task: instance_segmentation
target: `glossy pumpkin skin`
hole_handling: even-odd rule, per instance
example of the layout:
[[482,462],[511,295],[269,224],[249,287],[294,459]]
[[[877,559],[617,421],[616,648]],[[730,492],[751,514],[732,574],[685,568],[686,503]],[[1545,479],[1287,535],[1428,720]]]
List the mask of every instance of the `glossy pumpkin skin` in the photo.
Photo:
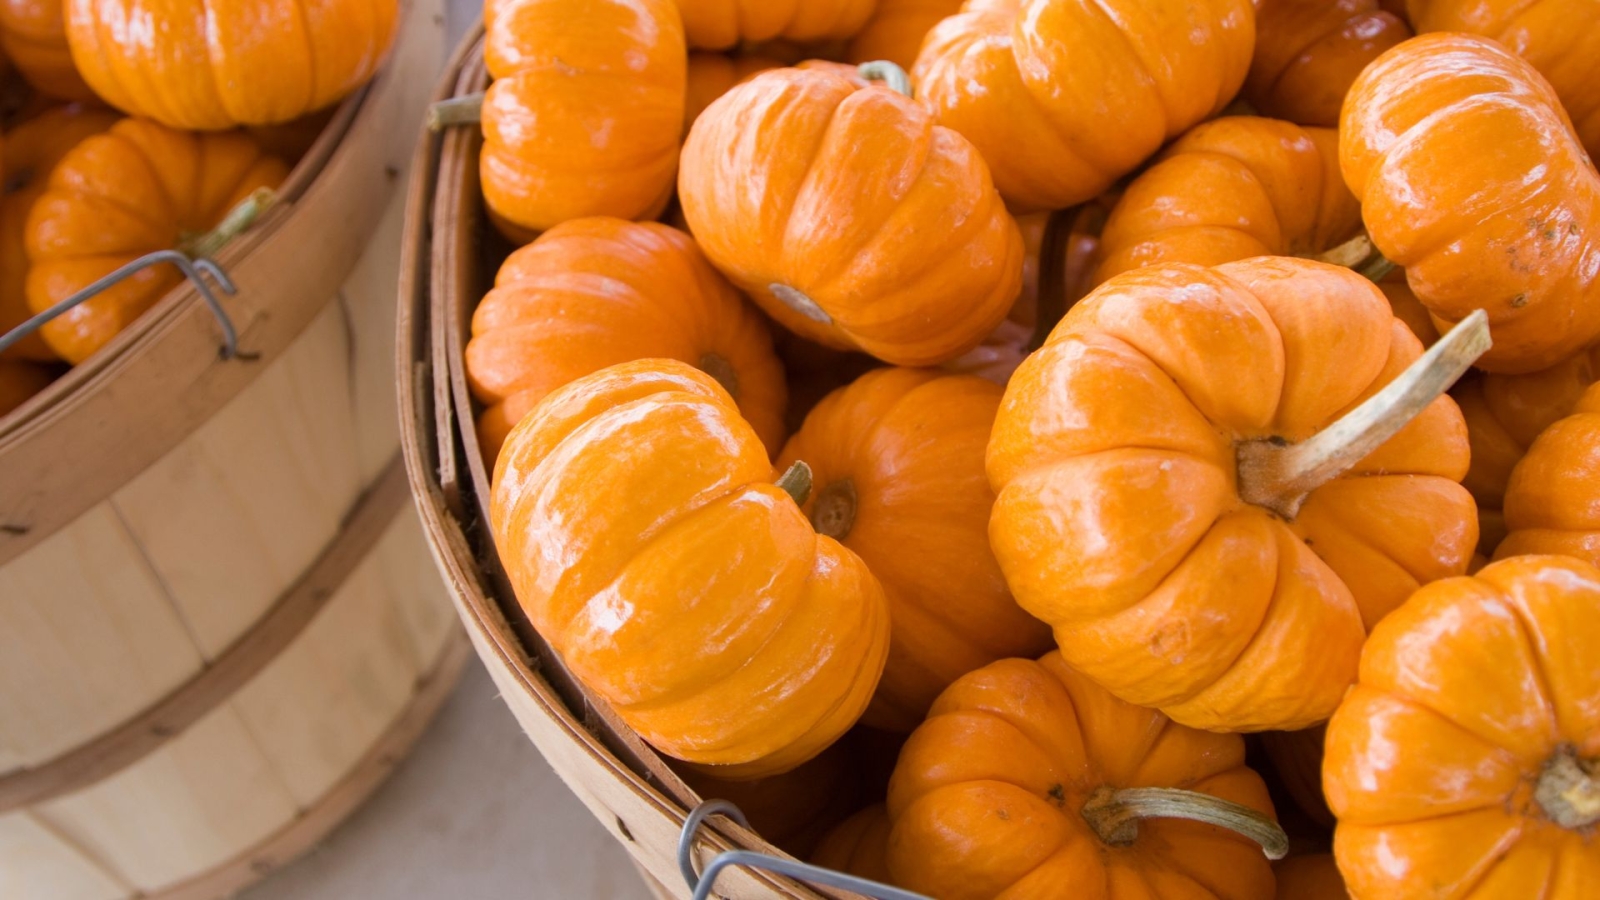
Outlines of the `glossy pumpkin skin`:
[[698,51],[690,54],[688,58],[684,128],[685,135],[700,114],[713,102],[733,87],[756,73],[782,66],[780,62],[765,56],[745,54],[731,55],[719,53]]
[[398,27],[398,0],[336,0],[306,5],[250,0],[215,5],[199,0],[65,0],[67,36],[74,62],[84,81],[105,101],[127,113],[180,129],[213,130],[287,122],[340,101],[373,77],[393,41]]
[[912,74],[919,94],[943,124],[971,139],[992,167],[996,186],[1017,213],[1064,208],[1094,197],[1178,135],[1224,108],[1241,86],[1255,46],[1254,13],[1250,0],[1203,0],[1179,4],[1153,4],[1143,0],[969,0],[961,14],[943,20],[928,34]]
[[1179,263],[1117,275],[1078,304],[1009,383],[988,450],[987,469],[998,496],[990,526],[991,544],[1020,605],[1053,626],[1065,659],[1127,701],[1161,709],[1181,724],[1217,730],[1296,730],[1326,719],[1351,681],[1364,630],[1403,601],[1420,584],[1464,571],[1478,536],[1471,496],[1457,483],[1467,469],[1466,431],[1454,402],[1442,396],[1353,469],[1311,492],[1292,522],[1242,500],[1238,486],[1238,445],[1255,440],[1304,441],[1379,389],[1419,356],[1422,349],[1370,282],[1347,269],[1306,260],[1266,257],[1205,268]]
[[886,804],[876,803],[859,811],[838,825],[825,836],[810,856],[810,861],[817,865],[887,884],[893,884],[887,865],[887,853],[890,825]]
[[[179,132],[149,121],[125,118],[103,133],[83,139],[58,162],[29,214],[26,229],[26,248],[30,265],[25,286],[30,308],[39,313],[119,267],[147,253],[177,247],[184,235],[203,233],[219,224],[228,211],[259,188],[275,188],[287,177],[288,168],[281,160],[265,155],[251,138],[240,132],[210,133]],[[40,334],[61,358],[76,365],[102,347],[158,301],[182,277],[170,265],[145,269],[44,325]]]
[[1263,255],[1316,255],[1357,234],[1361,228],[1360,209],[1339,173],[1337,135],[1332,129],[1306,128],[1274,119],[1242,116],[1221,118],[1198,126],[1170,146],[1158,161],[1132,181],[1112,211],[1101,236],[1099,258],[1093,278],[1096,285],[1121,272],[1167,261],[1211,265]]
[[1477,374],[1463,379],[1451,390],[1466,419],[1471,447],[1471,464],[1463,483],[1473,495],[1480,509],[1481,549],[1491,555],[1506,533],[1503,511],[1507,487],[1513,471],[1542,432],[1572,412],[1587,387],[1600,379],[1600,345],[1588,351],[1574,355],[1547,370],[1520,375]]
[[938,694],[956,678],[1002,657],[1038,655],[1051,647],[1050,629],[1016,606],[988,544],[987,529],[994,496],[984,473],[984,453],[1003,389],[976,376],[891,368],[874,370],[822,400],[782,450],[778,470],[802,459],[813,469],[814,488],[805,510],[821,533],[830,534],[863,559],[882,585],[889,602],[891,635],[888,663],[863,723],[886,730],[908,732],[917,726]]
[[1402,267],[1415,294],[1443,324],[1456,322],[1478,307],[1488,312],[1494,344],[1477,365],[1488,371],[1519,373],[1545,369],[1600,338],[1600,178],[1571,131],[1554,93],[1533,68],[1490,40],[1463,34],[1428,34],[1407,41],[1382,56],[1359,76],[1347,99],[1340,127],[1340,157],[1346,181],[1361,201],[1364,221],[1377,248]]
[[98,99],[79,74],[73,62],[67,40],[63,0],[0,0],[0,45],[11,64],[36,91],[49,97],[70,101],[94,101]]
[[[84,138],[107,130],[119,117],[107,110],[73,105],[54,108],[16,126],[4,138],[4,168],[8,189],[0,203],[0,335],[32,317],[26,294],[28,263],[25,245],[26,220],[35,200],[44,192],[45,184],[57,162]],[[58,358],[37,332],[6,351],[5,358],[52,362]]]
[[1525,554],[1565,554],[1600,566],[1600,384],[1594,384],[1581,396],[1572,413],[1542,432],[1513,471],[1505,495],[1505,522],[1509,533],[1494,554],[1496,559]]
[[682,28],[673,0],[500,0],[486,39],[485,64],[494,80],[484,99],[479,179],[491,217],[512,238],[525,244],[534,234],[576,217],[605,216],[640,220],[657,218],[670,200],[685,115],[687,59]]
[[1320,853],[1295,856],[1277,862],[1274,866],[1278,900],[1350,900],[1333,854]]
[[1589,0],[1409,0],[1410,17],[1419,33],[1439,31],[1475,33],[1499,42],[1532,64],[1549,82],[1560,99],[1580,139],[1592,157],[1600,158],[1600,76],[1600,30],[1594,27],[1600,20],[1600,2]]
[[706,374],[674,360],[644,360],[611,367],[555,390],[511,432],[497,462],[491,492],[491,525],[501,560],[528,619],[580,680],[613,706],[624,721],[663,753],[710,767],[716,777],[750,779],[783,773],[817,755],[855,723],[874,692],[888,649],[888,612],[882,589],[858,556],[815,531],[791,497],[776,486],[767,451],[724,390]]
[[890,61],[909,71],[915,63],[925,37],[944,18],[955,15],[961,10],[963,0],[877,0],[875,11],[858,34],[851,40],[846,53],[846,60],[858,64],[878,60]]
[[50,369],[46,366],[31,362],[0,358],[0,417],[5,416],[50,384],[53,379]]
[[1079,812],[1098,787],[1174,787],[1211,794],[1270,814],[1272,807],[1262,780],[1244,765],[1244,744],[1239,736],[1201,732],[1170,722],[1160,713],[1118,701],[1053,653],[1038,661],[1006,659],[964,676],[946,690],[904,748],[890,784],[887,806],[892,823],[887,862],[897,884],[945,900],[987,900],[994,897],[1142,900],[1225,897],[1235,900],[1273,897],[1273,878],[1259,846],[1222,828],[1176,819],[1142,820],[1134,843],[1117,847],[1102,842]]
[[1400,18],[1381,9],[1377,0],[1261,0],[1256,19],[1256,49],[1242,94],[1261,114],[1309,126],[1336,128],[1345,94],[1361,70],[1385,51],[1413,36],[1409,27]]
[[937,124],[923,107],[896,92],[825,69],[783,69],[762,73],[724,95],[697,120],[684,147],[678,194],[690,229],[712,262],[774,318],[803,337],[839,349],[859,349],[896,365],[932,365],[954,358],[978,343],[1002,320],[1020,288],[1024,246],[1018,228],[992,186],[987,167],[969,142]]
[[872,14],[875,6],[874,0],[674,0],[680,11],[689,46],[697,49],[728,50],[742,43],[756,43],[778,39],[802,43],[817,43],[848,38],[857,33]]
[[1352,897],[1392,900],[1446,897],[1468,900],[1532,897],[1561,900],[1591,897],[1600,875],[1593,828],[1569,830],[1550,818],[1535,789],[1548,765],[1569,753],[1590,764],[1600,755],[1600,634],[1591,627],[1600,610],[1600,569],[1563,557],[1526,556],[1493,563],[1475,575],[1428,585],[1374,630],[1362,654],[1360,679],[1329,723],[1323,785],[1339,822],[1333,847]]
[[469,387],[486,408],[477,421],[480,444],[491,463],[510,429],[551,391],[573,380],[618,363],[645,358],[671,358],[700,367],[722,383],[770,451],[782,446],[787,385],[764,318],[708,263],[688,235],[662,224],[588,217],[563,223],[514,253],[501,266],[492,289],[475,310],[465,358]]

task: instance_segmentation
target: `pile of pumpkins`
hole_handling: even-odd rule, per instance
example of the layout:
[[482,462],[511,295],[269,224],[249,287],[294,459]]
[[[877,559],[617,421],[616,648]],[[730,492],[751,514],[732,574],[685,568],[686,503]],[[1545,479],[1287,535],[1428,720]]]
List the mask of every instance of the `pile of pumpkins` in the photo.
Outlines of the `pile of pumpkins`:
[[[491,0],[485,11],[488,91],[452,116],[482,122],[481,182],[488,219],[516,244],[475,312],[465,362],[493,475],[489,524],[523,611],[572,672],[706,793],[761,808],[755,824],[797,854],[944,900],[991,898],[1580,898],[1600,890],[1600,385],[1600,0],[733,0]],[[826,835],[804,818],[855,813]]]
[[[334,105],[370,80],[395,38],[399,0],[343,0],[311,5],[274,0],[244,0],[225,4],[152,2],[148,0],[0,0],[0,67],[4,73],[5,110],[0,119],[0,171],[0,334],[4,334],[143,255],[177,249],[192,257],[211,255],[259,213],[325,124]],[[0,417],[15,409],[65,370],[88,359],[151,307],[182,277],[165,264],[143,270],[66,312],[0,354]]]

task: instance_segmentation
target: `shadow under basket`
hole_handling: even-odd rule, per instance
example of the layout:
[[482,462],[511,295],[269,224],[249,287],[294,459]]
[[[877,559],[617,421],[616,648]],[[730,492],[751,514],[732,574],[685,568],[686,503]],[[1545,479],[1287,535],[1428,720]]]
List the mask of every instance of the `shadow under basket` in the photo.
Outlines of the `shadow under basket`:
[[275,206],[216,257],[239,291],[223,300],[244,357],[221,359],[219,324],[189,283],[176,288],[107,346],[0,421],[0,874],[0,898],[61,900],[226,897],[307,849],[342,820],[392,771],[443,701],[469,654],[432,569],[399,454],[393,381],[394,278],[399,256],[406,158],[444,49],[441,0],[403,0],[398,42],[373,82],[343,103],[284,185]]

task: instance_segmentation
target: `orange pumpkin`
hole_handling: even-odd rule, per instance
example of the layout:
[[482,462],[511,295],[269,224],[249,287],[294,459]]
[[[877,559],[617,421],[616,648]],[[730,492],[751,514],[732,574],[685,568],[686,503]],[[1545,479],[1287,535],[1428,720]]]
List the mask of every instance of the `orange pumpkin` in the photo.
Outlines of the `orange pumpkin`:
[[497,273],[495,285],[475,310],[465,360],[469,387],[486,408],[477,423],[485,458],[492,461],[510,429],[555,388],[616,363],[654,357],[679,359],[711,375],[731,395],[770,451],[782,446],[786,385],[765,321],[709,264],[688,236],[665,225],[588,217],[563,223],[509,256]]
[[1512,473],[1505,495],[1505,523],[1509,533],[1495,552],[1496,559],[1525,554],[1567,554],[1600,566],[1600,383],[1589,386],[1569,416],[1558,421],[1539,435]]
[[1282,732],[1271,731],[1260,734],[1261,743],[1281,784],[1299,809],[1318,825],[1332,829],[1334,818],[1322,793],[1321,772],[1325,726],[1319,725],[1305,730]]
[[943,19],[959,13],[963,0],[877,0],[875,12],[847,47],[846,59],[857,64],[886,59],[908,70],[914,65],[923,42],[929,31]]
[[[27,256],[25,246],[26,221],[35,200],[44,192],[45,184],[56,163],[83,139],[106,130],[120,118],[108,111],[74,105],[54,108],[17,126],[5,136],[4,163],[7,190],[0,202],[0,335],[11,330],[33,316],[26,297]],[[9,358],[52,361],[58,358],[37,332],[12,347],[6,354]]]
[[864,724],[905,733],[915,728],[939,693],[958,677],[1002,657],[1038,655],[1050,647],[1050,630],[1017,607],[988,545],[987,528],[994,497],[984,474],[984,452],[1003,389],[982,378],[924,370],[878,369],[822,400],[783,449],[778,469],[802,459],[812,467],[814,488],[805,509],[819,534],[831,536],[862,558],[882,585],[889,602],[891,633],[889,658]]
[[875,4],[872,0],[674,0],[680,10],[689,45],[695,49],[726,50],[743,43],[756,43],[776,39],[804,43],[816,43],[848,38],[857,33],[872,14]]
[[30,362],[5,359],[0,359],[0,417],[8,414],[50,384],[53,379],[50,369],[45,366]]
[[[1120,702],[1070,666],[1056,653],[1038,661],[1005,659],[961,678],[943,693],[903,750],[890,783],[888,866],[896,884],[945,900],[989,900],[996,897],[1114,897],[1124,900],[1227,897],[1233,900],[1265,900],[1273,896],[1273,878],[1262,848],[1244,833],[1271,844],[1279,855],[1288,842],[1273,822],[1271,804],[1262,780],[1244,764],[1244,742],[1236,735],[1205,733],[1174,724],[1157,712]],[[1154,797],[1171,798],[1163,813],[1215,811],[1202,821],[1149,816]]]
[[[289,173],[285,163],[264,154],[250,137],[240,132],[199,134],[179,132],[145,120],[123,119],[104,132],[79,141],[55,167],[27,219],[26,246],[30,264],[25,287],[30,308],[39,313],[115,269],[147,253],[165,249],[192,249],[228,212],[259,189],[277,187]],[[83,361],[156,303],[181,277],[171,266],[156,266],[139,272],[44,325],[40,333],[60,358],[75,364]]]
[[672,0],[501,0],[486,38],[485,63],[494,80],[483,100],[480,175],[485,202],[495,223],[520,243],[568,219],[592,216],[653,220],[665,209],[672,192],[685,113],[687,59],[682,26]]
[[1429,34],[1409,40],[1384,54],[1359,76],[1347,99],[1340,127],[1342,170],[1360,203],[1370,238],[1386,257],[1405,268],[1410,287],[1443,325],[1457,322],[1474,309],[1487,310],[1495,344],[1478,365],[1490,371],[1517,373],[1545,369],[1600,338],[1600,178],[1571,131],[1552,90],[1533,68],[1495,43],[1469,34]]
[[887,850],[890,827],[886,804],[876,803],[859,811],[838,825],[825,836],[810,857],[811,863],[885,884],[893,884],[887,865]]
[[1473,495],[1480,509],[1480,548],[1491,555],[1506,535],[1503,511],[1507,486],[1513,471],[1538,436],[1556,422],[1571,413],[1586,388],[1600,379],[1600,345],[1587,352],[1577,354],[1546,370],[1522,375],[1480,374],[1466,378],[1451,391],[1467,422],[1472,460],[1463,484]]
[[1005,316],[1020,287],[1023,253],[1020,232],[991,184],[987,167],[969,142],[935,123],[920,105],[893,89],[863,84],[832,69],[783,69],[762,73],[719,98],[695,123],[684,148],[678,191],[688,225],[709,258],[768,313],[799,335],[833,347],[859,349],[897,365],[931,365],[951,359],[979,343]]
[[85,82],[104,100],[127,113],[180,129],[207,130],[288,122],[342,100],[371,79],[395,38],[398,22],[398,0],[333,0],[305,5],[253,0],[214,5],[199,0],[65,0],[67,38],[74,63]]
[[927,36],[912,74],[920,95],[942,123],[968,137],[988,161],[1000,192],[1017,212],[1063,208],[1094,197],[1159,149],[1162,144],[1222,110],[1239,90],[1250,63],[1255,37],[1252,0],[1201,0],[1180,4],[1152,4],[1144,0],[1107,0],[1098,4],[1047,0],[969,0],[961,14],[943,20]]
[[1277,882],[1277,900],[1350,900],[1333,855],[1326,853],[1290,857],[1275,864],[1274,871]]
[[1467,467],[1467,439],[1459,411],[1447,397],[1422,396],[1404,414],[1421,411],[1388,440],[1362,426],[1360,442],[1322,433],[1416,361],[1422,349],[1370,282],[1347,269],[1307,260],[1265,257],[1205,268],[1180,263],[1135,270],[1108,281],[1071,310],[1040,351],[1023,363],[1007,388],[988,451],[987,470],[998,495],[990,526],[991,543],[1022,608],[1052,624],[1065,659],[1127,701],[1155,707],[1192,728],[1293,731],[1326,719],[1351,680],[1364,631],[1425,582],[1463,572],[1477,539],[1475,508],[1459,481]]
[[1360,232],[1360,207],[1343,183],[1338,167],[1338,136],[1332,129],[1306,128],[1273,119],[1241,116],[1221,118],[1198,126],[1170,146],[1155,163],[1133,180],[1112,210],[1103,231],[1093,283],[1098,284],[1119,273],[1165,261],[1212,265],[1263,255],[1317,255]]
[[694,52],[688,56],[686,99],[684,110],[684,134],[688,132],[694,122],[707,107],[733,87],[759,72],[780,67],[781,63],[765,56],[744,54],[732,55],[709,52]]
[[1335,855],[1352,897],[1390,900],[1524,898],[1575,900],[1592,897],[1600,877],[1595,828],[1600,819],[1600,713],[1600,632],[1591,627],[1600,613],[1600,568],[1564,557],[1524,556],[1491,564],[1476,575],[1429,584],[1374,630],[1361,655],[1360,679],[1329,723],[1323,785],[1339,822],[1334,839]]
[[1242,94],[1262,114],[1302,124],[1332,128],[1338,124],[1341,107],[1348,89],[1362,69],[1385,51],[1413,35],[1403,20],[1381,9],[1376,0],[1261,0],[1256,19],[1255,52]]
[[1409,0],[1410,17],[1418,32],[1470,32],[1494,39],[1523,58],[1548,79],[1562,103],[1580,139],[1592,157],[1600,158],[1600,75],[1600,14],[1598,0]]
[[1404,270],[1396,269],[1377,284],[1388,300],[1395,316],[1407,325],[1425,347],[1431,347],[1440,337],[1437,326],[1428,310],[1417,297],[1406,282]]
[[93,101],[98,99],[79,74],[73,62],[67,40],[63,0],[0,0],[0,46],[15,68],[34,90],[49,97],[71,101]]
[[709,376],[679,361],[645,360],[611,367],[555,390],[511,432],[496,463],[489,515],[498,552],[524,612],[573,673],[646,740],[670,756],[711,767],[719,778],[753,779],[785,772],[815,756],[848,729],[868,706],[888,650],[888,612],[882,589],[859,557],[827,536],[817,535],[787,489],[805,494],[788,479],[776,486],[766,449],[724,390]]

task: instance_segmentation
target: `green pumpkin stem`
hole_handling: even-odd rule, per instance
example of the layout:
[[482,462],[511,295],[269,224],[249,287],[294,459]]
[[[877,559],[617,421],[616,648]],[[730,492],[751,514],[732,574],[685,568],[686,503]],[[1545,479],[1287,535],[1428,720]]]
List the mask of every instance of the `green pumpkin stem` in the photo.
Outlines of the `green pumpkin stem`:
[[1155,818],[1174,818],[1200,822],[1228,829],[1257,843],[1269,860],[1283,859],[1288,853],[1288,836],[1270,816],[1252,808],[1207,794],[1172,788],[1131,788],[1119,789],[1106,786],[1095,790],[1081,810],[1081,814],[1102,841],[1110,846],[1128,846],[1137,839],[1140,820]]
[[803,461],[797,460],[778,478],[775,484],[792,498],[797,505],[803,507],[809,498],[811,492],[813,480],[813,474],[809,465]]
[[480,92],[438,101],[430,105],[427,112],[426,123],[429,132],[438,132],[453,126],[479,123],[482,117],[482,110],[485,94]]
[[1237,451],[1239,493],[1243,500],[1274,512],[1286,520],[1293,520],[1308,494],[1352,468],[1402,429],[1454,383],[1491,345],[1487,314],[1476,309],[1391,382],[1334,423],[1307,439],[1293,444],[1278,439],[1255,440],[1239,444]]
[[882,82],[891,89],[909,98],[914,96],[911,80],[905,70],[895,63],[885,60],[877,60],[864,63],[858,66],[859,76],[865,80]]
[[272,189],[263,187],[257,189],[229,210],[218,224],[208,232],[186,235],[180,238],[178,250],[193,259],[210,258],[235,238],[250,228],[258,218],[276,202],[277,196]]

